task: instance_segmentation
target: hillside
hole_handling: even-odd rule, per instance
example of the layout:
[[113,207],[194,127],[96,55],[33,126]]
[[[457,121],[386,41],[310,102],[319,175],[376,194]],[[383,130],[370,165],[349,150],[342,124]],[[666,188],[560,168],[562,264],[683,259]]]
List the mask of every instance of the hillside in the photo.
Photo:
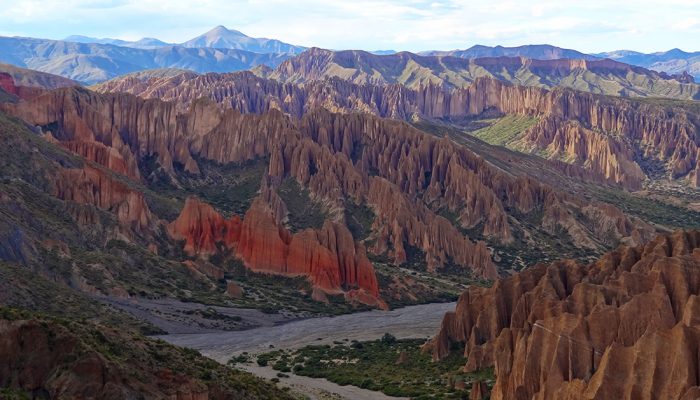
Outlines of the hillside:
[[159,340],[149,339],[124,329],[95,324],[73,319],[58,319],[24,311],[0,307],[0,351],[3,361],[0,371],[0,397],[12,399],[39,396],[50,398],[90,398],[113,399],[135,398],[166,399],[229,399],[234,398],[257,399],[293,399],[289,394],[262,380],[246,373],[228,368],[202,356],[195,351],[177,348]]
[[14,86],[35,87],[46,89],[54,89],[62,87],[68,87],[78,85],[78,82],[65,78],[61,76],[42,72],[24,68],[20,68],[13,65],[0,63],[0,73],[6,73],[12,78]]

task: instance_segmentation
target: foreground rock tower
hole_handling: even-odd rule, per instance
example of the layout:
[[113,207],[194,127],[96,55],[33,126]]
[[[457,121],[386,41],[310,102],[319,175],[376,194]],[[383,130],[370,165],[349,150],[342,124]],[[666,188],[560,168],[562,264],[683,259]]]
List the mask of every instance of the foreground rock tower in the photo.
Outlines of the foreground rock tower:
[[446,314],[438,335],[425,346],[437,360],[446,356],[452,344],[463,343],[467,372],[493,366],[497,377],[491,399],[696,399],[700,393],[700,230],[659,236],[644,246],[620,248],[603,256],[593,264],[583,265],[570,261],[559,261],[548,265],[540,264],[513,276],[500,280],[491,288],[470,288],[461,295],[455,311]]

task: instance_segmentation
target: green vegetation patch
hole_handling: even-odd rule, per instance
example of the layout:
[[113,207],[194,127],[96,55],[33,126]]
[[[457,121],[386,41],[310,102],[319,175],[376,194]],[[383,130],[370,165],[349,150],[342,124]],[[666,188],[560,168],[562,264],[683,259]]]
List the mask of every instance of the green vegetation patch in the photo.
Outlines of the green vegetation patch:
[[506,115],[504,117],[492,120],[490,125],[471,132],[471,134],[488,143],[493,145],[506,146],[517,138],[519,134],[534,126],[537,122],[537,118],[528,116],[518,115]]
[[598,200],[615,205],[628,215],[632,215],[640,218],[646,221],[667,227],[673,228],[694,229],[700,228],[700,212],[694,211],[687,208],[654,199],[644,197],[620,190],[603,188],[591,188],[592,196]]
[[288,219],[288,226],[292,232],[295,232],[310,228],[318,229],[322,227],[327,216],[322,207],[319,203],[312,200],[308,189],[302,187],[292,178],[285,178],[278,188],[278,193],[286,205],[289,212]]
[[347,201],[345,208],[345,221],[355,240],[361,241],[367,239],[371,233],[373,223],[375,219],[375,215],[373,210],[365,204],[358,205],[351,201]]
[[492,368],[470,373],[461,371],[466,361],[460,351],[456,349],[444,361],[432,362],[431,355],[420,351],[425,340],[419,339],[398,340],[389,334],[385,334],[380,340],[346,343],[338,342],[334,345],[308,346],[294,351],[278,350],[258,356],[257,360],[259,365],[269,365],[276,370],[316,378],[324,378],[341,385],[351,385],[375,391],[381,391],[387,395],[409,397],[413,399],[467,399],[473,382],[478,380],[485,381],[490,388],[495,380]]
[[171,176],[163,170],[157,160],[157,155],[152,155],[142,159],[139,164],[140,171],[148,182],[148,188],[158,196],[147,196],[149,205],[157,215],[169,220],[176,219],[181,207],[172,207],[172,204],[165,204],[165,207],[159,207],[158,197],[172,198],[182,202],[188,196],[195,196],[210,204],[227,216],[234,215],[244,215],[259,191],[262,178],[267,168],[267,160],[262,158],[242,163],[219,164],[213,161],[200,158],[195,158],[200,169],[200,174],[191,174],[184,171],[181,165],[175,165],[177,184],[173,180]]

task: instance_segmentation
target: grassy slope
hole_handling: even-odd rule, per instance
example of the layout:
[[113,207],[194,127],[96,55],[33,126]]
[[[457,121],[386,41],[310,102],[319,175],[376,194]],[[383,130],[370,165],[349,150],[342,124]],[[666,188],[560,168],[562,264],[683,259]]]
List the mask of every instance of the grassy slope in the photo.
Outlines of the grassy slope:
[[485,120],[490,125],[469,133],[474,136],[492,145],[506,146],[518,137],[518,135],[536,124],[537,119],[532,117],[515,115],[507,115],[501,118]]

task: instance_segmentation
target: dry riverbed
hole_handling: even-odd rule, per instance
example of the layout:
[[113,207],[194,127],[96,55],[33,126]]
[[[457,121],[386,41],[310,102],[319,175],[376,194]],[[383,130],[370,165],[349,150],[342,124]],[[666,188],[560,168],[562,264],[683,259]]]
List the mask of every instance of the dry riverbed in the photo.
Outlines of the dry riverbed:
[[[332,317],[311,318],[281,323],[240,331],[179,334],[164,335],[159,337],[173,344],[198,350],[204,355],[223,363],[228,362],[231,358],[244,352],[253,355],[269,351],[275,348],[292,349],[312,345],[354,340],[365,341],[381,338],[384,333],[389,333],[399,339],[410,338],[428,338],[436,334],[445,312],[454,310],[456,303],[435,303],[407,307],[389,311],[376,310]],[[351,386],[341,386],[323,379],[317,379],[299,376],[290,373],[288,378],[280,378],[280,385],[289,386],[292,390],[313,399],[393,399],[380,393]],[[262,377],[269,379],[276,377],[277,372],[268,367],[261,367],[251,364],[243,364],[241,368]]]

